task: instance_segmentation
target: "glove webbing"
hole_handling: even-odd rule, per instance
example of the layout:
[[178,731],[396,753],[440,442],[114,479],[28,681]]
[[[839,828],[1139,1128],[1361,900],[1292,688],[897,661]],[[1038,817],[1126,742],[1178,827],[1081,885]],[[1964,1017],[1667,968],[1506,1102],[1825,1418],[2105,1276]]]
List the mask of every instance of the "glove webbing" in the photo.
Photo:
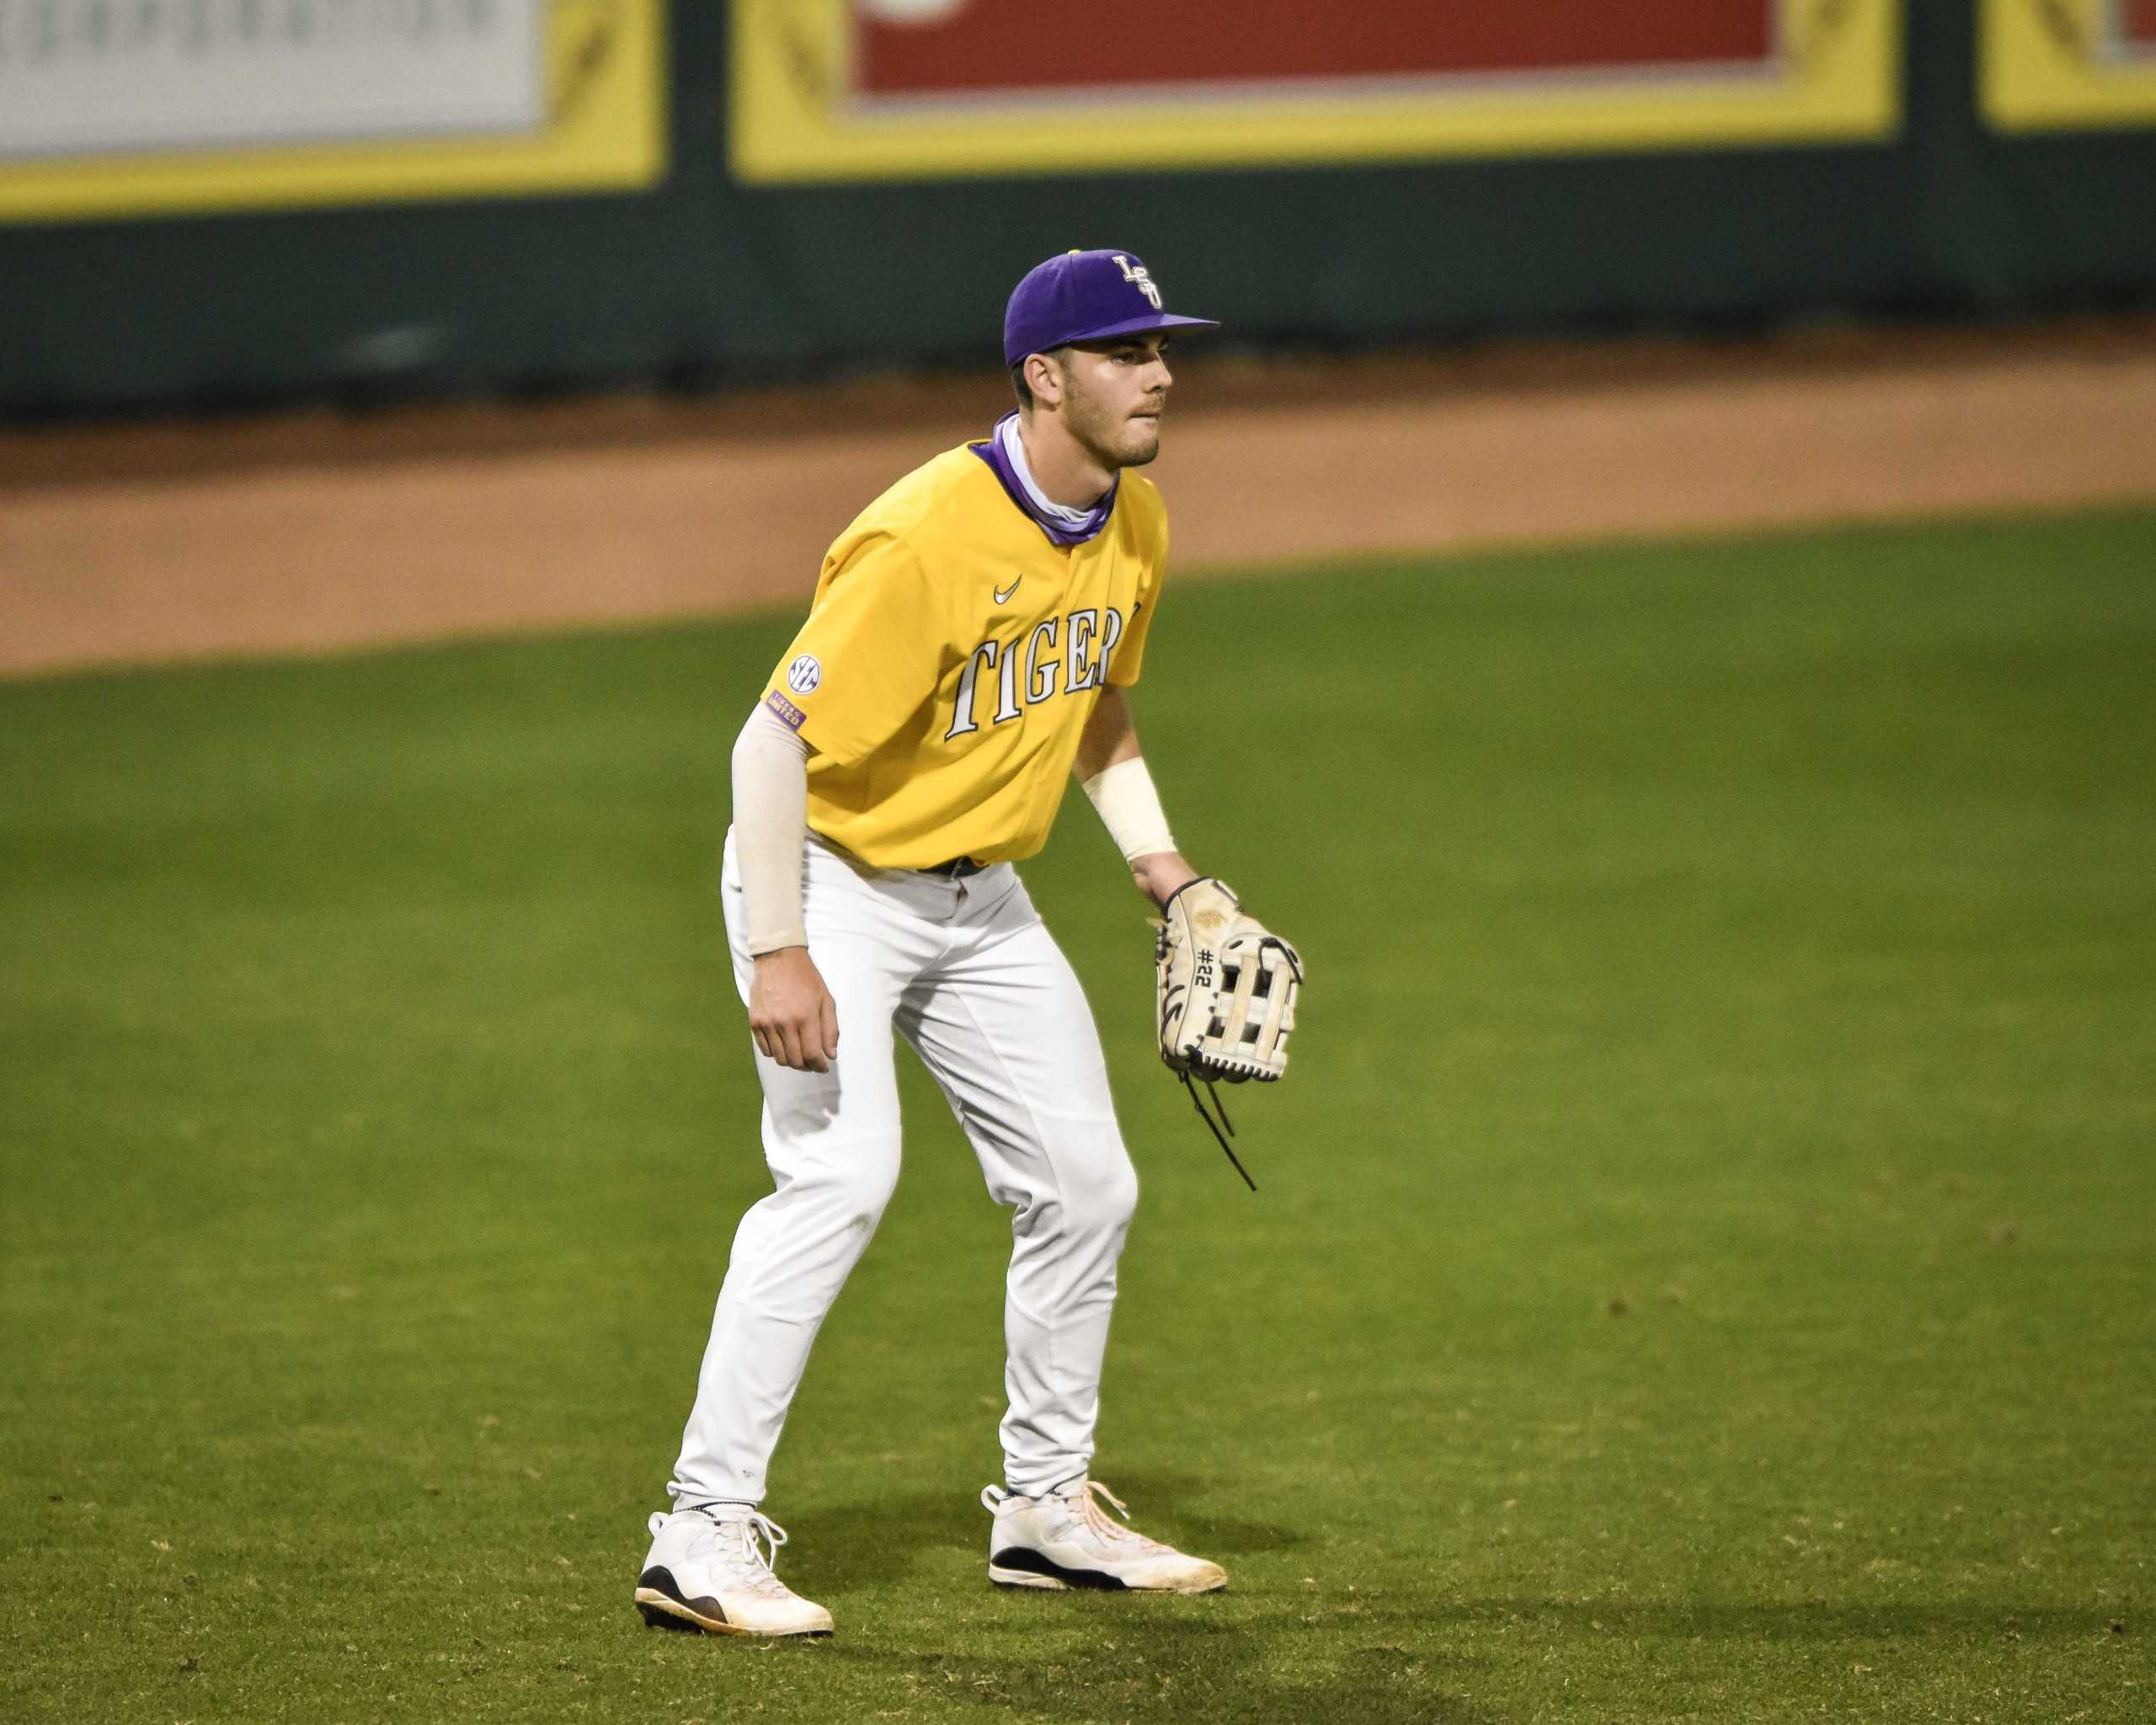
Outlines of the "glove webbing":
[[1177,1073],[1200,1119],[1203,1120],[1246,1185],[1254,1193],[1258,1189],[1229,1141],[1235,1131],[1211,1079],[1202,1081],[1219,1116],[1217,1124],[1202,1100],[1187,1070]]

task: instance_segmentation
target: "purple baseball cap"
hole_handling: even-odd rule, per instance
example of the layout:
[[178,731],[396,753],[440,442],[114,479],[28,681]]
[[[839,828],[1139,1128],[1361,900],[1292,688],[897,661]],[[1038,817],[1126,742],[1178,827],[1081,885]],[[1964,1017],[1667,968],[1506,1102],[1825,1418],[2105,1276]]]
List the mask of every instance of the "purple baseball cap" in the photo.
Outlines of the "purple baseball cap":
[[1075,250],[1046,259],[1027,274],[1008,301],[1004,330],[1006,365],[1017,367],[1031,354],[1048,351],[1061,345],[1167,328],[1218,328],[1217,321],[1166,313],[1161,291],[1141,259],[1129,253]]

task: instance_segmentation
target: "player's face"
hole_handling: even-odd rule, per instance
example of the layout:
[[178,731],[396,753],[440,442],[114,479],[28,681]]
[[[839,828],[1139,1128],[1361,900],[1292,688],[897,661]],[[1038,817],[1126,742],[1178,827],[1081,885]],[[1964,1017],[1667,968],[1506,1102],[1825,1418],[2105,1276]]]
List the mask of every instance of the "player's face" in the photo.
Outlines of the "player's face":
[[1064,350],[1064,397],[1060,410],[1065,425],[1074,440],[1105,467],[1112,470],[1150,463],[1160,451],[1161,419],[1173,379],[1166,361],[1166,336],[1152,333]]

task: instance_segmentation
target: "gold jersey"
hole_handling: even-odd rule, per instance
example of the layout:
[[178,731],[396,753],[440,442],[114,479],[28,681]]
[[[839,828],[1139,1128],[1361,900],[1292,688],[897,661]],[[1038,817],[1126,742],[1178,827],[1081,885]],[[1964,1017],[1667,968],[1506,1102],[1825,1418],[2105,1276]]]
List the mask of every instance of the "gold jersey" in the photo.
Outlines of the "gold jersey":
[[1043,846],[1064,793],[1081,733],[1104,685],[1135,683],[1166,559],[1166,514],[1156,488],[1139,475],[1124,473],[1107,522],[1093,539],[1068,548],[1052,543],[970,445],[939,454],[873,501],[835,542],[825,560],[808,618],[771,678],[764,703],[813,745],[808,769],[808,825],[873,867],[918,869],[966,857],[985,863],[1029,857]]

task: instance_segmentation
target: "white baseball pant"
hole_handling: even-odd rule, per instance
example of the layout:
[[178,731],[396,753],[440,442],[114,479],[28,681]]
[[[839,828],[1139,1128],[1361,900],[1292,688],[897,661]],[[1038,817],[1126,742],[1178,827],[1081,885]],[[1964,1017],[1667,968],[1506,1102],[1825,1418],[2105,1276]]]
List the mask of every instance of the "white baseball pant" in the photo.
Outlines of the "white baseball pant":
[[[1097,1031],[1079,983],[1008,863],[961,880],[868,867],[811,834],[803,851],[803,916],[810,953],[835,1001],[841,1048],[828,1075],[788,1070],[759,1053],[764,1152],[776,1188],[748,1211],[737,1232],[670,1491],[679,1509],[711,1501],[761,1502],[768,1466],[819,1327],[871,1236],[899,1177],[900,1132],[894,1030],[921,1054],[969,1138],[994,1199],[1014,1210],[1006,1311],[1007,1410],[1000,1428],[1010,1490],[1034,1495],[1088,1471],[1118,1258],[1135,1203],[1138,1182],[1117,1126]],[[738,862],[728,834],[722,891],[737,986],[745,1001],[751,980]]]

